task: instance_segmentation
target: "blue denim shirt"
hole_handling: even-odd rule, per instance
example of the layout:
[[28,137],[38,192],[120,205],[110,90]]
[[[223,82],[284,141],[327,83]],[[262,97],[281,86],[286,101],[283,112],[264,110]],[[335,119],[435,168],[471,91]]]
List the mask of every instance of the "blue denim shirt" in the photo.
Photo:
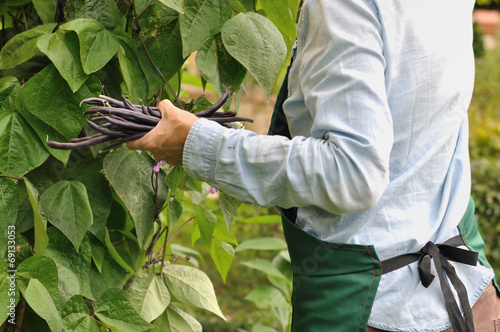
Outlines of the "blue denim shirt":
[[[289,76],[289,95],[284,107],[292,138],[258,135],[246,130],[229,130],[206,120],[198,120],[192,128],[185,144],[183,160],[186,171],[195,178],[202,180],[242,201],[266,206],[299,207],[297,224],[307,232],[327,241],[358,244],[373,244],[381,260],[419,250],[429,241],[440,243],[458,234],[457,225],[465,211],[470,197],[470,173],[467,111],[472,93],[474,77],[474,58],[472,48],[472,12],[474,1],[428,0],[305,0],[297,28],[297,50]],[[410,265],[382,276],[369,322],[370,326],[392,331],[439,331],[451,326],[437,279],[426,290],[420,282],[416,264]],[[456,263],[455,268],[468,290],[469,302],[473,305],[493,276],[493,272],[481,265],[474,267]]]

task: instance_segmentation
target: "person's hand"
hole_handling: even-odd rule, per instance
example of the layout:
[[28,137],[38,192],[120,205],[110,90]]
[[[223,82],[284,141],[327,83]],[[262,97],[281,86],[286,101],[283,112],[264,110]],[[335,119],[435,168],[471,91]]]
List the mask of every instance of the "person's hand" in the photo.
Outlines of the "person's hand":
[[199,118],[193,114],[180,109],[176,107],[168,100],[164,100],[157,106],[162,115],[160,122],[148,133],[140,139],[125,143],[127,147],[132,150],[147,150],[153,153],[155,159],[164,161],[171,165],[182,165],[183,148],[190,129],[197,120]]

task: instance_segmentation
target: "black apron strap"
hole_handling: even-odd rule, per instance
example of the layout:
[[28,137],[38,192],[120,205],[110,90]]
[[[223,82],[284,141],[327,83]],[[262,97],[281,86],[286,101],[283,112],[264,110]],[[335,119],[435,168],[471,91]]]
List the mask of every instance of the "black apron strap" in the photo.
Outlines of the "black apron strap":
[[[391,272],[414,262],[418,261],[418,270],[422,285],[427,288],[431,284],[435,277],[431,272],[431,261],[433,261],[440,283],[441,289],[452,325],[454,331],[466,331],[471,332],[475,331],[471,307],[468,300],[467,290],[459,278],[454,268],[449,262],[449,260],[469,265],[476,266],[478,259],[478,253],[473,251],[458,248],[456,246],[465,245],[462,235],[458,235],[440,244],[435,244],[430,241],[419,251],[394,257],[381,262],[382,268],[382,275]],[[460,309],[446,280],[446,276],[457,293],[460,304],[464,313],[465,323],[460,310]],[[469,204],[468,209],[474,209],[473,205]]]

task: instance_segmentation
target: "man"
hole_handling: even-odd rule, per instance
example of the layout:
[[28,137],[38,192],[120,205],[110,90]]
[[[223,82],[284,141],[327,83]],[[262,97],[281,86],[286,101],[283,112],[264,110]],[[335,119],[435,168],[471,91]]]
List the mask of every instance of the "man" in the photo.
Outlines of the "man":
[[[245,130],[230,130],[177,109],[165,100],[159,106],[163,118],[159,125],[143,138],[127,144],[129,148],[151,150],[157,159],[184,166],[189,175],[202,180],[242,201],[266,206],[277,205],[283,208],[284,227],[294,270],[294,282],[292,331],[364,331],[368,325],[368,331],[441,331],[451,328],[458,331],[490,331],[495,331],[495,320],[500,318],[500,300],[492,285],[494,275],[482,252],[483,243],[477,231],[470,194],[467,109],[471,98],[474,76],[474,58],[472,50],[472,1],[430,0],[412,1],[402,0],[305,0],[297,29],[297,45],[283,94],[287,97],[282,106],[286,122],[279,116],[281,103],[277,103],[271,134],[290,133],[290,138],[279,135],[260,136]],[[481,317],[470,309],[482,294],[492,294],[479,311],[492,313],[487,317]]]

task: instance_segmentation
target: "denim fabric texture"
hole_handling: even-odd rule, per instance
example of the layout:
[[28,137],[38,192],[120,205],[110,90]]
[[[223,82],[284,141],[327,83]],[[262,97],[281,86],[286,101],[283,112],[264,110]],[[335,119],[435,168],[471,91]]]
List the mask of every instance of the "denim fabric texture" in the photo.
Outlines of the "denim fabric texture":
[[[264,206],[299,207],[296,225],[321,240],[339,243],[373,245],[381,260],[419,250],[429,241],[439,244],[458,234],[457,226],[467,207],[471,189],[467,114],[474,82],[474,57],[472,47],[472,13],[474,1],[430,0],[409,1],[393,0],[305,0],[297,27],[296,54],[289,75],[289,96],[283,105],[292,138],[259,135],[247,130],[230,130],[204,119],[198,120],[192,128],[185,145],[183,158],[186,171],[191,175],[242,201]],[[420,282],[416,264],[411,265],[382,276],[368,325],[390,331],[441,331],[451,326],[437,279],[426,290]],[[468,291],[469,302],[472,306],[493,277],[492,270],[480,264],[476,267],[452,263]]]

